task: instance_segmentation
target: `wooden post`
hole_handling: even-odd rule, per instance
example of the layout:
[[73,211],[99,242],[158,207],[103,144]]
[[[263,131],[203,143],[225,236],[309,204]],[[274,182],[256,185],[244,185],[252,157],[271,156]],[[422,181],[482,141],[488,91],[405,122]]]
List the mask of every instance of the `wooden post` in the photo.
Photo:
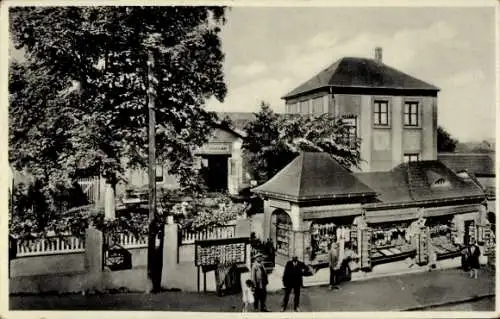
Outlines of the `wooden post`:
[[200,292],[200,266],[197,266],[197,292]]
[[148,259],[148,275],[152,283],[153,292],[159,288],[154,279],[157,271],[162,271],[154,264],[158,262],[157,257],[156,241],[157,227],[154,226],[156,213],[156,176],[155,172],[156,160],[155,135],[156,134],[155,125],[155,97],[156,93],[155,88],[156,79],[153,73],[154,69],[154,55],[151,49],[148,52],[147,68],[148,72],[148,88],[147,92],[148,104],[148,195],[149,224]]

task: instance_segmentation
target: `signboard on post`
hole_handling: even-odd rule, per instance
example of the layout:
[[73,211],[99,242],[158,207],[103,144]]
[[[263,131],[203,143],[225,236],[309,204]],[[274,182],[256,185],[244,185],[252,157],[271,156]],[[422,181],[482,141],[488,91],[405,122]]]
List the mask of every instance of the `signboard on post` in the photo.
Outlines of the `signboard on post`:
[[204,273],[204,290],[206,290],[206,272],[212,270],[217,270],[218,265],[231,265],[246,264],[247,258],[251,258],[247,254],[247,245],[249,245],[250,239],[246,237],[239,238],[233,238],[195,241],[195,264],[198,269],[198,291],[200,291],[200,267]]

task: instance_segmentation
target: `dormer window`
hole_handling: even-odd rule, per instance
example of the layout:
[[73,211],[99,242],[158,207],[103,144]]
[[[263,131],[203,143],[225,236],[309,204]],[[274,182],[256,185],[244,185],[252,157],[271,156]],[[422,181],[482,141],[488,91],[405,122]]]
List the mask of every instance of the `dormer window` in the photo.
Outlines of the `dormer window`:
[[445,187],[450,185],[450,182],[443,178],[441,178],[437,179],[434,183],[433,186],[438,187]]

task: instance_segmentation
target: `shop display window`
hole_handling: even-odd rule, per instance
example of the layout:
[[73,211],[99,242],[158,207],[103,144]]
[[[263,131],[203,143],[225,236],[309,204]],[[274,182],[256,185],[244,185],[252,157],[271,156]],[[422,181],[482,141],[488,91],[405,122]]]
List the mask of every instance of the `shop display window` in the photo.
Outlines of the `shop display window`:
[[274,221],[276,246],[276,252],[282,255],[286,256],[290,256],[292,248],[292,223],[290,218],[288,214],[284,212],[278,211],[273,217]]
[[411,253],[415,250],[408,238],[406,232],[410,224],[408,221],[403,223],[380,224],[372,226],[371,241],[372,246],[371,251],[371,258],[382,260],[385,259],[388,261],[406,254]]
[[443,256],[450,255],[450,257],[455,254],[460,250],[460,247],[454,243],[454,237],[456,232],[456,228],[453,221],[453,216],[445,216],[441,217],[437,217],[429,218],[426,221],[426,225],[429,230],[430,242],[432,246],[433,251],[439,256]]
[[356,226],[352,225],[352,219],[347,221],[337,221],[337,223],[332,222],[314,223],[311,226],[311,259],[313,260],[321,256],[327,255],[332,243],[337,242],[342,237],[345,243],[349,243],[349,247],[352,247],[356,252],[357,246],[357,230]]

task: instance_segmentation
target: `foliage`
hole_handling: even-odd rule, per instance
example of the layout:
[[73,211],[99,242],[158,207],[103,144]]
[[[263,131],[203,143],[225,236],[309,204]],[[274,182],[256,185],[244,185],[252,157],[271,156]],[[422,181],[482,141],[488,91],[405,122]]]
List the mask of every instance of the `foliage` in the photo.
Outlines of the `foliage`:
[[484,140],[480,142],[472,142],[458,143],[455,151],[461,153],[484,153],[491,154],[495,153],[495,146],[494,142],[486,141],[488,140]]
[[[147,158],[147,89],[150,79],[156,86],[156,143],[158,160],[170,162],[170,173],[179,176],[182,187],[195,187],[199,185],[197,175],[192,172],[192,147],[205,143],[217,116],[203,108],[205,101],[213,96],[222,102],[226,94],[222,65],[224,57],[219,37],[220,27],[224,22],[225,9],[221,7],[124,7],[69,7],[12,7],[10,14],[10,30],[15,46],[26,51],[26,63],[11,65],[9,81],[10,105],[9,159],[16,168],[27,168],[47,185],[74,180],[79,171],[99,173],[114,185],[121,177],[124,164],[130,167],[144,166]],[[156,62],[152,68],[155,78],[149,79],[147,75],[149,51],[153,54]]]
[[77,183],[67,188],[65,184],[57,184],[53,189],[46,187],[40,180],[36,180],[31,183],[19,183],[14,189],[12,196],[12,204],[10,214],[12,231],[19,234],[30,233],[41,233],[45,231],[51,221],[59,219],[62,212],[77,206],[86,205],[88,202],[80,187]]
[[244,154],[249,166],[250,173],[256,179],[259,184],[268,180],[289,163],[302,151],[315,152],[325,152],[329,154],[342,165],[348,169],[354,166],[357,167],[361,161],[359,149],[360,145],[360,138],[350,138],[348,128],[341,119],[337,119],[327,114],[313,117],[299,116],[280,116],[272,111],[268,103],[262,102],[260,111],[255,114],[255,119],[247,124],[245,128],[247,136],[243,143]]
[[437,151],[440,152],[454,152],[457,146],[458,142],[458,140],[453,138],[443,127],[439,126],[438,125],[437,132]]

